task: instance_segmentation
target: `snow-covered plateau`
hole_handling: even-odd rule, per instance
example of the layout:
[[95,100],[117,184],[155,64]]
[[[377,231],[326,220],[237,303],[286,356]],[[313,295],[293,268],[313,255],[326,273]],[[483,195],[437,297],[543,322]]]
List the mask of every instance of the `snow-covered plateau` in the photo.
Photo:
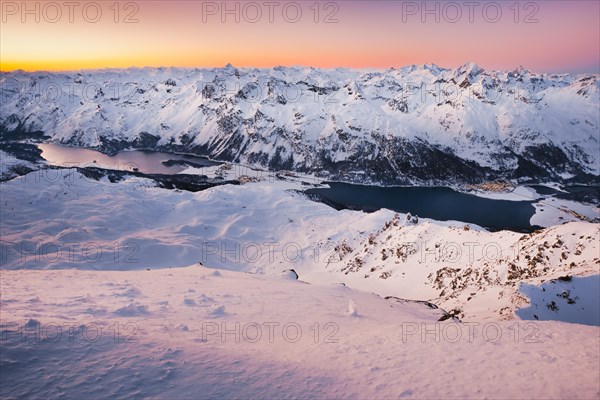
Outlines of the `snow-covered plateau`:
[[[549,321],[525,322],[487,320],[465,323],[438,321],[440,312],[419,304],[399,302],[339,285],[321,286],[306,284],[286,277],[260,276],[191,266],[187,268],[121,272],[65,270],[43,271],[2,271],[2,398],[151,398],[174,399],[385,398],[452,399],[485,398],[594,399],[600,395],[598,351],[600,344],[598,327]],[[349,312],[350,300],[356,304],[355,313]]]

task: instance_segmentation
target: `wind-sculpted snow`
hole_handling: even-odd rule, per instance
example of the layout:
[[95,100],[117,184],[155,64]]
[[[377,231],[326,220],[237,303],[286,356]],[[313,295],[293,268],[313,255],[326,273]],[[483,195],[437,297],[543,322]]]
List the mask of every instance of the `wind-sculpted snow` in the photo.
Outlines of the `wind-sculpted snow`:
[[[2,313],[1,338],[2,348],[0,388],[4,398],[156,398],[167,399],[296,398],[301,399],[428,398],[476,398],[593,399],[600,393],[598,353],[599,328],[551,321],[504,321],[484,320],[473,322],[438,321],[441,311],[416,303],[403,303],[339,285],[309,285],[298,281],[225,271],[216,275],[212,269],[196,266],[174,270],[130,271],[2,271]],[[349,314],[349,302],[357,307],[357,315]]]
[[49,73],[12,72],[0,75],[2,101],[0,123],[4,139],[15,132],[42,131],[54,141],[70,145],[90,147],[111,153],[127,148],[174,150],[208,155],[216,159],[281,170],[295,170],[347,181],[390,183],[430,183],[479,182],[501,178],[519,179],[591,181],[599,175],[599,76],[539,75],[521,68],[510,72],[486,71],[472,63],[454,69],[444,69],[434,65],[414,66],[384,70],[318,69],[306,68],[238,69],[230,65],[215,69],[136,69]]

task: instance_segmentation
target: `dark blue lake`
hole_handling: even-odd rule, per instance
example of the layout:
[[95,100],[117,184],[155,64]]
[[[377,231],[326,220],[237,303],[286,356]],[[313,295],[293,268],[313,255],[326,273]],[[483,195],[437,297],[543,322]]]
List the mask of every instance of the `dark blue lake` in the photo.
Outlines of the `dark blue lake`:
[[321,201],[337,209],[350,209],[371,212],[384,208],[404,213],[410,212],[411,214],[442,221],[453,220],[477,224],[494,231],[501,230],[511,230],[521,232],[530,232],[538,228],[530,224],[530,220],[535,212],[533,201],[514,201],[490,199],[469,194],[459,192],[447,187],[384,187],[360,185],[343,183],[327,183],[330,188],[316,188],[307,190],[306,193],[315,200]]

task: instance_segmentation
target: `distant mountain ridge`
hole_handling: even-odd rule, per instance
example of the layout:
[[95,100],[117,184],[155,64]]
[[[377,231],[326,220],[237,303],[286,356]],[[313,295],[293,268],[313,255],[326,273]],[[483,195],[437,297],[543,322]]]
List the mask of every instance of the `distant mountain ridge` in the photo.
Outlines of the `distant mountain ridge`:
[[182,151],[207,155],[215,159],[275,169],[313,173],[328,179],[368,183],[399,184],[437,184],[472,183],[500,179],[517,179],[523,181],[560,181],[597,182],[600,171],[600,79],[599,75],[537,74],[520,67],[512,71],[487,71],[472,62],[458,68],[446,69],[430,64],[383,70],[319,69],[300,67],[277,67],[270,69],[235,68],[231,65],[212,69],[153,68],[52,73],[19,71],[0,74],[0,130],[5,139],[15,132],[43,131],[52,141],[74,146],[88,147],[111,153],[130,148]]

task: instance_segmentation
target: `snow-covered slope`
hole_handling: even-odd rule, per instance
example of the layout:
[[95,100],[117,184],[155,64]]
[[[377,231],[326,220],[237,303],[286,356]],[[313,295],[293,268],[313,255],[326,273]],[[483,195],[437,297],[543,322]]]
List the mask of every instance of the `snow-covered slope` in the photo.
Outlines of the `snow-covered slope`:
[[473,63],[453,69],[424,65],[385,70],[316,69],[308,68],[238,69],[230,65],[217,69],[138,69],[48,73],[11,72],[0,75],[1,96],[0,123],[3,133],[41,130],[55,141],[75,146],[85,146],[113,152],[126,148],[167,149],[207,154],[214,158],[276,169],[297,170],[343,180],[392,183],[478,182],[499,178],[574,179],[584,181],[599,175],[600,83],[598,76],[580,76],[536,74],[521,68],[511,72],[485,71]]
[[537,285],[549,280],[572,275],[591,275],[600,273],[600,226],[585,222],[575,222],[553,227],[527,235],[506,231],[492,233],[467,226],[444,226],[435,221],[426,221],[413,225],[401,220],[404,216],[397,215],[379,229],[370,233],[367,238],[350,239],[336,246],[332,261],[326,268],[344,273],[351,284],[380,293],[393,291],[405,298],[427,299],[447,309],[460,311],[459,316],[464,319],[480,318],[488,315],[512,320],[514,310],[526,304],[529,300],[520,293],[520,284]]
[[448,310],[457,309],[462,319],[514,318],[514,310],[526,304],[528,300],[518,293],[520,283],[534,284],[568,275],[586,276],[599,273],[599,225],[587,222],[571,222],[528,235],[505,231],[491,233],[473,225],[411,218],[384,209],[370,214],[350,210],[337,211],[323,204],[310,201],[293,190],[298,183],[283,181],[249,183],[241,186],[226,185],[194,193],[155,188],[149,179],[133,178],[117,183],[91,180],[75,170],[41,170],[1,184],[0,234],[2,238],[0,264],[3,269],[54,269],[139,270],[187,266],[197,263],[220,269],[275,275],[292,268],[305,280],[312,283],[345,283],[352,287],[398,298],[430,301]]

